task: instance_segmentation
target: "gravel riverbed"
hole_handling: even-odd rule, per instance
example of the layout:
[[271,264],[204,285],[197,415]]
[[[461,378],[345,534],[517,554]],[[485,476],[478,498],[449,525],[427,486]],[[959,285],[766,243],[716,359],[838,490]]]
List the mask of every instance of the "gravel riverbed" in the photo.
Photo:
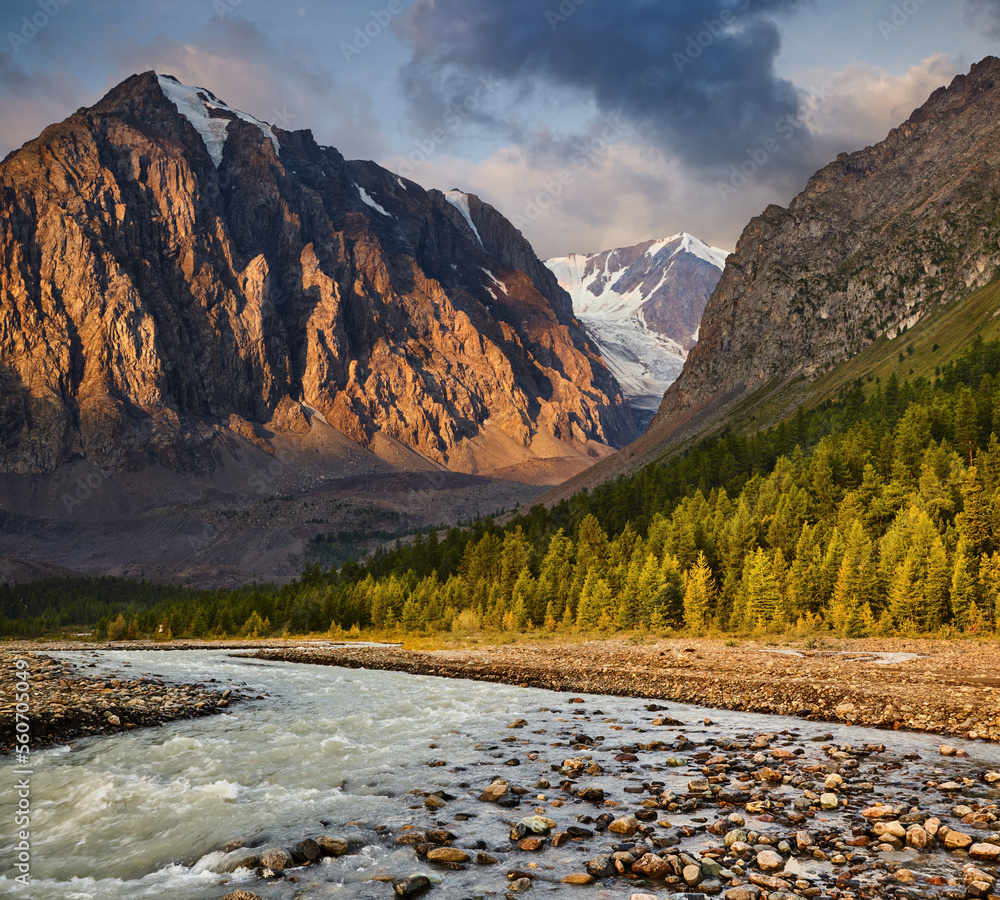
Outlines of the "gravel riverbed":
[[1000,646],[997,642],[893,641],[836,642],[831,649],[780,647],[748,642],[729,647],[716,640],[663,640],[647,643],[609,640],[570,644],[525,644],[438,651],[410,651],[395,647],[291,647],[255,652],[255,657],[293,662],[388,670],[506,683],[554,690],[664,699],[714,708],[796,716],[806,719],[919,731],[1000,742]]
[[[747,643],[735,647],[708,640],[611,641],[576,644],[542,644],[421,652],[386,646],[289,646],[240,652],[258,659],[463,678],[556,690],[559,695],[524,692],[491,734],[472,738],[460,761],[447,754],[421,758],[382,819],[347,817],[302,824],[291,840],[248,835],[203,858],[199,866],[218,875],[203,897],[248,900],[329,894],[341,873],[358,898],[437,896],[466,900],[498,896],[576,893],[614,900],[721,897],[725,900],[856,900],[886,897],[921,900],[1000,900],[1000,704],[996,645],[901,641],[799,648]],[[53,740],[132,728],[225,709],[238,695],[208,684],[172,685],[151,677],[88,676],[84,667],[31,652],[0,654],[0,715],[12,711],[17,659],[30,663],[33,705]],[[640,698],[632,712],[610,711],[614,696]]]
[[99,734],[108,734],[221,712],[243,697],[229,688],[187,684],[169,684],[151,677],[96,677],[86,674],[85,666],[34,652],[0,650],[0,754],[8,755],[17,746],[15,736],[19,710],[23,721],[27,720],[30,749]]

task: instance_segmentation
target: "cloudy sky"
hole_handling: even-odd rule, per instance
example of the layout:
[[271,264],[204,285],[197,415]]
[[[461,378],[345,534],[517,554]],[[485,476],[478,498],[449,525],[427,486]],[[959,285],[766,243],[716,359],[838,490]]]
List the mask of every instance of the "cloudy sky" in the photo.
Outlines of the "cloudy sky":
[[285,128],[310,128],[321,143],[337,146],[347,157],[372,159],[430,188],[468,190],[496,205],[521,228],[542,256],[601,250],[684,231],[731,250],[747,221],[771,202],[788,203],[811,173],[838,154],[877,142],[933,92],[1000,47],[1000,0],[294,0],[4,0],[0,14],[0,154],[6,154],[79,107],[91,105],[128,74],[152,69],[210,89],[226,102]]

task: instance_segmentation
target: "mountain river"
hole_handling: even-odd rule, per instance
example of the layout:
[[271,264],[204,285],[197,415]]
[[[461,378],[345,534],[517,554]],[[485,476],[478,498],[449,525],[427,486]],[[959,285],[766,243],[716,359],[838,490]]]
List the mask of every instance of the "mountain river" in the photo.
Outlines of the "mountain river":
[[[607,833],[531,855],[509,846],[510,825],[540,809],[564,828],[600,814],[561,794],[559,768],[568,757],[590,757],[607,769],[584,782],[602,787],[623,814],[638,807],[643,784],[655,779],[680,795],[690,779],[701,774],[700,761],[676,768],[663,764],[669,753],[650,753],[620,764],[613,757],[643,741],[666,740],[695,747],[722,738],[751,739],[760,732],[787,733],[777,739],[824,760],[819,748],[825,744],[884,744],[893,760],[910,759],[897,777],[875,778],[877,799],[944,813],[957,801],[935,792],[929,801],[923,785],[970,776],[969,796],[995,803],[1000,791],[975,781],[984,770],[1000,768],[1000,746],[951,741],[969,752],[969,759],[942,759],[939,738],[665,704],[650,712],[648,700],[584,695],[572,704],[570,695],[487,683],[242,659],[221,651],[109,651],[54,654],[88,665],[87,674],[154,675],[173,682],[217,682],[266,699],[236,703],[227,713],[38,751],[32,760],[31,886],[16,884],[6,861],[14,858],[14,760],[0,760],[4,789],[0,799],[0,896],[37,900],[216,900],[240,888],[267,898],[391,898],[393,887],[375,876],[403,877],[422,871],[438,882],[429,897],[457,898],[504,896],[509,869],[533,867],[535,895],[581,893],[559,880],[623,838]],[[360,851],[292,872],[297,881],[265,882],[244,868],[230,875],[225,865],[251,848],[285,847],[324,834],[357,841]],[[487,848],[501,857],[500,864],[457,871],[434,868],[394,838],[406,827],[451,829],[459,846]],[[504,809],[476,798],[497,777],[531,789],[518,809]],[[628,900],[637,889],[625,880],[611,879],[582,891],[588,897]],[[716,813],[679,811],[659,815],[673,827],[714,820]],[[426,792],[445,791],[447,806],[433,811],[424,805]],[[593,746],[580,748],[570,737],[585,732]],[[836,811],[812,821],[836,824]],[[698,847],[709,837],[702,829],[690,846]],[[663,716],[679,721],[667,727],[652,722]],[[906,864],[919,869],[922,860],[915,854]],[[819,877],[805,864],[800,877]]]

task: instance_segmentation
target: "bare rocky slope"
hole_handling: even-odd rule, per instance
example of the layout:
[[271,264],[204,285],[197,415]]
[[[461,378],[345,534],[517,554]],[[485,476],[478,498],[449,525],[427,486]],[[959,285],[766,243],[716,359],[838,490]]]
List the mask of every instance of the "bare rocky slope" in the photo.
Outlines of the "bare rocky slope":
[[630,446],[545,495],[549,503],[657,459],[685,440],[719,426],[736,406],[799,378],[816,379],[886,335],[892,338],[944,305],[959,303],[996,277],[1000,256],[1000,60],[990,56],[938,91],[880,144],[844,155],[814,175],[788,208],[772,205],[747,225],[704,312],[699,339],[645,434]]
[[657,422],[667,425],[674,416],[727,398],[739,398],[769,382],[803,375],[813,379],[863,350],[883,334],[894,335],[940,305],[958,301],[993,280],[1000,260],[1000,60],[990,56],[940,90],[880,144],[844,155],[814,175],[787,209],[772,205],[746,227],[705,310],[699,341],[677,382],[667,391]]
[[488,472],[535,458],[594,457],[635,437],[633,421],[619,388],[573,316],[569,299],[512,224],[476,197],[429,192],[371,163],[346,161],[334,148],[318,146],[309,131],[285,132],[238,113],[203,88],[186,88],[168,77],[147,73],[127,79],[92,108],[79,111],[9,156],[0,167],[0,471],[21,475],[47,475],[80,458],[106,471],[129,472],[157,465],[174,472],[212,472],[224,443],[274,453],[272,436],[309,430],[315,417],[375,454],[391,446],[460,472]]

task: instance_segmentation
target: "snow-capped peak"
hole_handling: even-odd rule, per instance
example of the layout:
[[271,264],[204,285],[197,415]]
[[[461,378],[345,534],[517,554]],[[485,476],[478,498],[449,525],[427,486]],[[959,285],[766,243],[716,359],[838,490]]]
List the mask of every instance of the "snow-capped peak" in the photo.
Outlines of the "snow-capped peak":
[[461,212],[480,245],[484,247],[482,239],[472,219],[468,195],[460,190],[451,190],[444,194],[447,201]]
[[227,113],[257,126],[272,143],[276,153],[280,152],[280,145],[270,125],[248,114],[230,107],[205,88],[184,85],[171,75],[158,75],[157,79],[163,93],[191,123],[201,136],[216,167],[221,164],[230,118],[223,116],[211,116],[212,111]]
[[680,251],[689,253],[702,259],[720,269],[724,269],[726,261],[730,253],[720,248],[712,247],[699,239],[687,233],[680,233],[682,240]]
[[678,375],[688,352],[696,340],[702,311],[721,274],[728,253],[683,232],[667,238],[594,254],[573,254],[545,261],[561,285],[571,296],[574,312],[604,357],[628,397],[639,422],[657,408],[664,391]]

